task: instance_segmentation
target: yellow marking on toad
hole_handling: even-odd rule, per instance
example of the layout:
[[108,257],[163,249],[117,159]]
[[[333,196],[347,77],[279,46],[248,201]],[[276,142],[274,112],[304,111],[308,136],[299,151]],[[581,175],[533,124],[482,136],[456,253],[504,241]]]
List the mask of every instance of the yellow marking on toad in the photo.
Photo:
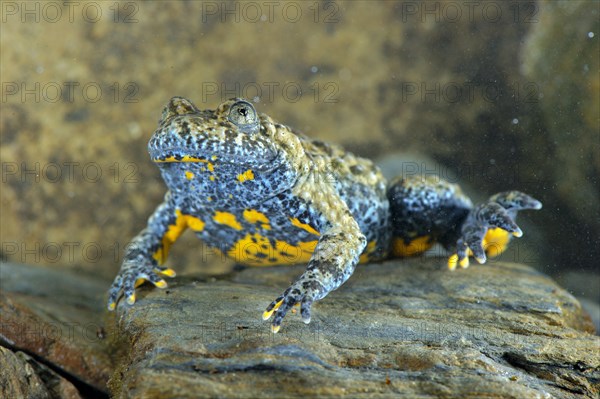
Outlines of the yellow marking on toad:
[[262,316],[263,320],[268,320],[272,315],[275,311],[277,311],[282,304],[283,303],[283,299],[276,303],[276,304],[273,309],[272,309],[269,311],[265,311]]
[[321,234],[317,231],[311,226],[307,224],[300,222],[298,218],[290,218],[291,224],[306,231],[309,233],[319,236]]
[[[143,277],[141,278],[136,279],[134,287],[136,288],[138,287],[147,281],[151,281],[144,278]],[[166,281],[162,280],[160,280],[153,284],[159,288],[163,288],[167,287],[167,285]]]
[[194,178],[194,174],[193,173],[189,171],[185,171],[185,175],[188,180],[192,180]]
[[197,232],[200,232],[204,230],[205,223],[203,221],[196,217],[189,215],[185,215],[188,227]]
[[280,240],[271,240],[257,233],[248,233],[234,244],[227,252],[228,257],[241,264],[252,266],[288,265],[308,262],[310,259],[317,245],[318,241],[299,242],[295,244],[291,244]]
[[510,239],[510,233],[502,229],[498,228],[492,228],[487,231],[485,236],[482,242],[483,247],[489,257],[495,257],[501,254],[507,247],[509,243]]
[[377,244],[375,240],[369,242],[366,248],[359,258],[359,263],[366,263],[369,261],[369,257],[376,249],[376,244]]
[[203,231],[205,224],[206,223],[194,216],[190,215],[184,215],[178,208],[175,213],[176,215],[175,223],[168,226],[168,229],[163,236],[161,241],[161,245],[152,256],[160,265],[166,260],[171,246],[188,227],[197,232]]
[[[496,257],[505,251],[510,241],[510,233],[500,228],[490,228],[486,233],[482,241],[482,246],[488,257]],[[469,256],[473,256],[473,253],[469,248],[467,252],[467,257],[459,260],[457,253],[450,256],[448,260],[448,268],[453,271],[458,264],[463,268],[469,267]],[[483,259],[477,259],[480,264]]]
[[153,161],[156,163],[171,163],[169,162],[178,163],[195,162],[206,163],[209,171],[214,171],[214,166],[211,162],[206,159],[194,157],[187,155],[180,158],[182,159],[177,159],[173,156],[169,156],[163,159],[157,159]]
[[240,183],[242,183],[248,180],[252,180],[254,179],[254,175],[253,171],[249,169],[243,173],[238,175],[237,178]]
[[424,252],[429,249],[432,245],[432,243],[429,236],[421,236],[423,237],[418,237],[406,244],[402,238],[394,238],[392,245],[392,252],[393,256],[398,257],[404,257],[413,256]]
[[163,159],[157,159],[154,161],[160,163],[165,162],[199,162],[206,163],[209,161],[208,160],[201,158],[194,157],[186,155],[179,159],[178,159],[174,156],[170,156],[166,157]]
[[168,268],[160,270],[155,269],[156,272],[160,274],[164,275],[168,277],[174,277],[176,276],[176,272],[172,269]]
[[230,212],[226,212],[216,211],[213,217],[213,220],[218,223],[228,226],[237,230],[242,230],[242,226],[237,220],[236,216]]
[[261,223],[261,227],[266,230],[271,230],[270,222],[267,216],[263,213],[253,209],[247,209],[243,211],[243,216],[245,220],[252,224]]
[[448,259],[448,266],[449,270],[455,270],[458,263],[458,255],[456,254],[452,254]]

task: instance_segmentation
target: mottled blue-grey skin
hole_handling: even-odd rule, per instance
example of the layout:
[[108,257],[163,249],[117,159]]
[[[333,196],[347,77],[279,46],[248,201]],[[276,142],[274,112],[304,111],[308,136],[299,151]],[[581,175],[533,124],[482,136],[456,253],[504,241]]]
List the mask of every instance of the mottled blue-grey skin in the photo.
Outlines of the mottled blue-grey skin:
[[388,184],[377,167],[371,161],[355,156],[339,147],[308,138],[256,111],[250,103],[241,99],[230,99],[214,110],[199,110],[188,100],[175,96],[165,107],[158,128],[147,145],[151,159],[158,165],[168,189],[164,201],[151,216],[147,227],[133,239],[124,256],[123,264],[109,292],[109,309],[114,309],[121,292],[133,305],[136,281],[147,280],[162,288],[167,285],[160,275],[173,275],[172,271],[161,265],[172,243],[185,228],[192,228],[201,240],[241,263],[268,265],[308,262],[306,271],[288,288],[268,306],[263,317],[268,318],[275,314],[272,324],[273,331],[278,331],[283,318],[293,305],[300,304],[302,320],[309,323],[311,305],[344,283],[352,274],[359,261],[377,261],[392,255],[403,255],[396,249],[420,237],[431,243],[438,242],[457,253],[462,265],[471,251],[479,261],[486,261],[482,242],[488,230],[496,226],[516,235],[521,233],[514,220],[519,209],[540,209],[541,204],[529,196],[515,191],[497,194],[475,209],[457,186],[438,179],[399,178]]

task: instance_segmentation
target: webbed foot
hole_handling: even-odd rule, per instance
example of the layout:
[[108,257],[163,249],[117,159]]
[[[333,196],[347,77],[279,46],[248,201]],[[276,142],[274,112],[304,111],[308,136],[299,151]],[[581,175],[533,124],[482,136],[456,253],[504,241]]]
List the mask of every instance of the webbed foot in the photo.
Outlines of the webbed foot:
[[311,321],[311,306],[314,301],[323,297],[325,291],[323,287],[316,279],[309,277],[305,273],[280,296],[270,303],[263,314],[263,320],[268,320],[275,313],[271,326],[272,333],[277,333],[280,329],[282,320],[290,309],[296,304],[300,304],[300,312],[303,322],[307,324]]
[[121,269],[115,278],[109,291],[108,310],[111,311],[115,309],[121,293],[122,292],[128,304],[133,305],[136,299],[135,293],[135,289],[146,281],[150,282],[159,288],[166,288],[168,283],[160,276],[174,277],[176,274],[174,270],[154,264],[150,261],[137,258],[136,259],[124,260]]
[[469,256],[473,255],[480,264],[485,263],[487,259],[486,253],[491,256],[495,256],[504,251],[510,240],[510,234],[516,237],[522,236],[522,231],[515,222],[517,212],[521,210],[542,208],[541,202],[524,193],[516,191],[508,191],[493,195],[488,201],[475,207],[469,214],[461,229],[461,234],[456,244],[456,253],[451,256],[448,261],[449,270],[454,270],[457,264],[464,268],[469,267]]

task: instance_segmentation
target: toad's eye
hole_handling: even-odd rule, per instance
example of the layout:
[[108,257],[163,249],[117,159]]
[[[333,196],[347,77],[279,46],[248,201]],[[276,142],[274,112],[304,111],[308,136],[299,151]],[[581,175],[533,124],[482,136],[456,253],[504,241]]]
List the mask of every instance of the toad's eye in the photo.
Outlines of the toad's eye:
[[249,133],[255,133],[259,131],[259,119],[253,105],[246,101],[238,101],[232,105],[229,112],[228,119],[238,127],[242,132]]

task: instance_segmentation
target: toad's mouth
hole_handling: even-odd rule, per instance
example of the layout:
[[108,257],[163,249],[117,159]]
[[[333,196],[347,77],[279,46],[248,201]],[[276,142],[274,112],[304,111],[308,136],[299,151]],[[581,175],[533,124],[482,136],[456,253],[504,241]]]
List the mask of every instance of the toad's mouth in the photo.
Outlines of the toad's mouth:
[[160,152],[151,153],[151,158],[152,162],[159,165],[164,164],[180,163],[199,164],[204,164],[210,170],[219,165],[234,165],[240,167],[242,166],[265,172],[274,171],[282,167],[285,163],[285,158],[281,152],[274,152],[272,157],[268,159],[258,159],[228,156],[226,157],[214,155],[208,157],[204,157],[198,154],[191,155],[175,151],[164,150]]
[[[151,158],[153,162],[158,163],[188,163],[186,162],[195,163],[207,163],[211,161],[211,160],[203,158],[187,155],[159,155]],[[212,162],[218,158],[216,156],[212,156]]]

